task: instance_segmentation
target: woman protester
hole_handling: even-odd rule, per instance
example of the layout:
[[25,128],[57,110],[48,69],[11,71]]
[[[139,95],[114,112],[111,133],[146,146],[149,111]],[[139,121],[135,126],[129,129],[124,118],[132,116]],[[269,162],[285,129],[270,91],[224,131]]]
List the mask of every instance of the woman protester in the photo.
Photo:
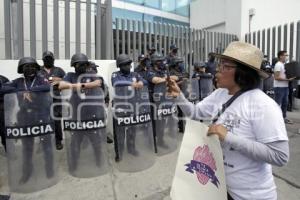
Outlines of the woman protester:
[[198,120],[210,118],[213,121],[208,130],[208,135],[217,135],[221,143],[223,153],[228,199],[241,200],[249,199],[262,200],[273,200],[277,199],[277,194],[272,171],[272,165],[279,166],[283,166],[288,162],[289,156],[289,150],[287,133],[281,111],[276,102],[265,94],[259,88],[261,78],[266,78],[267,74],[260,69],[261,64],[263,57],[263,53],[257,48],[249,44],[241,42],[232,42],[226,49],[223,54],[214,54],[219,59],[216,76],[217,89],[211,94],[196,105],[189,102],[185,98],[175,81],[171,80],[168,81],[168,94],[174,97],[177,103],[185,114],[194,120]]

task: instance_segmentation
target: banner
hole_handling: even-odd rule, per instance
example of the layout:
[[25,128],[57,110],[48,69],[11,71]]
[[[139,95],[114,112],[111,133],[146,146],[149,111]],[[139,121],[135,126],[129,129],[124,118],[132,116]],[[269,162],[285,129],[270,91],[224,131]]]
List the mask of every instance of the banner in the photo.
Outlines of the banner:
[[197,121],[187,120],[186,127],[179,154],[170,195],[173,200],[180,200],[184,199],[193,200],[203,199],[212,200],[227,200],[227,195],[222,150],[218,138],[214,136],[207,137],[207,133],[208,127],[204,124]]

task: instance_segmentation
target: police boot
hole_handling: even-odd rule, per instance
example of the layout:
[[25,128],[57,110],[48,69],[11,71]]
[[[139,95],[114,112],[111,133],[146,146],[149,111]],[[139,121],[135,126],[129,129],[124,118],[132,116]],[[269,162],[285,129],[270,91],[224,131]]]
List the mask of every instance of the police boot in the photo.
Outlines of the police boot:
[[113,140],[109,137],[107,135],[107,143],[109,144],[113,143]]
[[23,173],[23,174],[19,181],[19,184],[25,184],[30,178],[32,174],[33,170],[33,166],[31,164],[28,169],[28,171],[24,172]]
[[63,145],[61,141],[56,141],[56,149],[58,150],[62,150],[63,149]]

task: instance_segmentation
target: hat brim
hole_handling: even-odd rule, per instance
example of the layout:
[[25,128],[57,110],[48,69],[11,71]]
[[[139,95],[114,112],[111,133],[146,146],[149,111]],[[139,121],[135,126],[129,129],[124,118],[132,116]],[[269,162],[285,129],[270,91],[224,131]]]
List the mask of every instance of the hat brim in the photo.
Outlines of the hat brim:
[[260,69],[257,69],[257,68],[253,66],[243,62],[235,58],[221,54],[213,53],[211,54],[217,58],[226,59],[231,60],[246,66],[251,68],[258,72],[259,76],[260,76],[265,79],[269,77],[269,74]]

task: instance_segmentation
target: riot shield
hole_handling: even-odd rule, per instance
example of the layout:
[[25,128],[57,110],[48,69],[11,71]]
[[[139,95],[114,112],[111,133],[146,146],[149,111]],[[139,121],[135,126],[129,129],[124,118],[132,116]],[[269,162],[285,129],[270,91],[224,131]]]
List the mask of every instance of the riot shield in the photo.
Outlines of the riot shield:
[[52,98],[48,92],[32,92],[25,91],[8,94],[4,96],[5,114],[6,140],[7,148],[8,174],[10,190],[13,192],[18,192],[25,193],[37,191],[50,187],[58,182],[58,164],[55,149],[54,122],[51,120],[50,107],[52,103]]
[[263,80],[263,91],[270,97],[274,99],[275,95],[273,84],[274,82],[274,78],[272,75],[266,79]]
[[80,91],[74,90],[62,90],[63,106],[63,128],[65,135],[69,173],[75,177],[84,178],[99,176],[108,173],[108,165],[106,143],[106,116],[103,90],[99,87],[91,89],[85,89]]
[[199,81],[200,95],[200,100],[201,100],[210,95],[213,91],[213,80],[211,76],[211,78],[205,77],[201,77]]
[[200,94],[199,93],[199,83],[198,79],[184,79],[182,83],[180,88],[186,98],[190,101],[195,103],[199,101]]
[[178,141],[177,136],[178,138],[178,123],[177,112],[177,108],[172,98],[166,95],[166,83],[161,83],[163,84],[158,84],[154,86],[153,91],[153,97],[154,107],[152,111],[153,120],[154,132],[156,139],[157,153],[159,156],[167,154],[172,152],[176,150]]
[[114,87],[113,109],[114,139],[115,140],[116,166],[120,171],[127,172],[135,172],[144,170],[150,167],[155,163],[155,159],[153,134],[148,88],[145,86],[139,89],[134,89],[130,86]]

